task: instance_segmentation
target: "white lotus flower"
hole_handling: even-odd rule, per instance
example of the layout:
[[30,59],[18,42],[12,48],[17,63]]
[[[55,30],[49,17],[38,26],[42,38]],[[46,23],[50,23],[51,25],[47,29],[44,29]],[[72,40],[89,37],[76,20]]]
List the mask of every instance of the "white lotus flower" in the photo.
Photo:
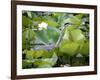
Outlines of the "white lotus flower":
[[48,24],[45,22],[40,22],[42,23],[38,24],[38,29],[40,30],[47,29]]

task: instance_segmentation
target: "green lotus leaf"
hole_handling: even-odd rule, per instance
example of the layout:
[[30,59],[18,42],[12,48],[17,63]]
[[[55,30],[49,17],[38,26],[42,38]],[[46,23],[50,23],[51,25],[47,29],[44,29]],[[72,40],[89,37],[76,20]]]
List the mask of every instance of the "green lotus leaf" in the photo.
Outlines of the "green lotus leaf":
[[85,37],[82,33],[82,31],[78,29],[75,29],[69,32],[70,34],[70,39],[75,42],[83,42],[85,38]]
[[61,44],[60,48],[60,52],[64,53],[70,56],[74,56],[78,51],[79,47],[79,44],[75,42],[65,42]]
[[82,45],[81,43],[80,51],[79,52],[84,56],[88,56],[89,54],[89,42],[87,41],[88,42],[84,42]]
[[35,52],[31,50],[27,50],[25,51],[26,57],[26,59],[31,60],[34,58]]
[[23,31],[22,36],[22,48],[24,49],[30,46],[27,46],[26,45],[26,41],[27,39],[27,43],[28,45],[32,42],[30,41],[34,42],[35,40],[35,32],[34,31],[30,29],[27,29]]
[[31,68],[32,67],[32,63],[26,60],[22,60],[22,67],[23,69],[27,68]]
[[64,20],[65,23],[70,23],[74,25],[77,25],[77,28],[81,23],[80,19],[76,18],[78,17],[73,16],[71,17],[70,17]]
[[40,68],[41,67],[51,67],[56,64],[56,62],[58,58],[56,54],[54,53],[51,58],[44,58],[36,60],[33,64],[38,67]]
[[26,27],[34,25],[32,24],[32,20],[25,16],[22,16],[22,24],[25,28]]

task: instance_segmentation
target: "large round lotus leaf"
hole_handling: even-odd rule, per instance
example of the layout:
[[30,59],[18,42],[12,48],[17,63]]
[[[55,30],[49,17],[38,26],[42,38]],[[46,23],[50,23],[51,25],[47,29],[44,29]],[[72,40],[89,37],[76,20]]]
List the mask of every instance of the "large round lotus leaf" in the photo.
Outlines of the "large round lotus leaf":
[[74,42],[66,42],[65,44],[61,44],[60,48],[60,52],[64,53],[70,56],[74,56],[77,52],[79,48],[79,44]]
[[56,43],[58,39],[60,33],[59,29],[58,29],[54,27],[50,27],[48,26],[47,30],[43,30],[39,31],[36,32],[36,38],[42,42],[46,44],[52,43]]
[[84,41],[85,37],[82,33],[82,31],[77,29],[73,29],[75,30],[70,31],[70,39],[76,42],[80,42]]

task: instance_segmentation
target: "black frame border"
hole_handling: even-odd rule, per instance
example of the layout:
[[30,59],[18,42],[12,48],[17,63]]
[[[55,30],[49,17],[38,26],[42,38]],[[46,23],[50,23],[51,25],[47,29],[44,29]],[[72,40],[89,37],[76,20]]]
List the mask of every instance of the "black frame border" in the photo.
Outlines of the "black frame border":
[[[95,5],[89,5],[73,4],[57,3],[42,2],[26,1],[20,1],[12,0],[11,3],[11,78],[12,80],[21,79],[25,79],[38,78],[53,77],[69,76],[85,75],[92,75],[97,74],[97,6]],[[77,8],[90,9],[94,9],[94,17],[95,15],[94,20],[94,71],[77,72],[65,73],[58,73],[44,74],[28,75],[17,75],[17,58],[16,60],[17,54],[17,28],[16,24],[17,24],[16,18],[17,8],[16,10],[17,5],[29,5],[42,6],[57,7],[62,7]]]

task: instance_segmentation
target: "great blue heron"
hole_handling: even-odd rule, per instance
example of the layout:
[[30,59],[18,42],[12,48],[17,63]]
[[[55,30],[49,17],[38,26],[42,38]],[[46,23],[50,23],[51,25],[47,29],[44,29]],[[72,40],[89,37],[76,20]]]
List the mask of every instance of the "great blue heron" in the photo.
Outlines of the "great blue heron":
[[[60,35],[55,45],[54,44],[41,45],[41,46],[37,45],[37,47],[35,48],[35,50],[39,50],[40,49],[40,50],[51,50],[53,49],[59,47],[61,41],[62,41],[66,29],[69,25],[74,25],[70,23],[66,23],[66,24],[64,24],[64,26],[61,27],[61,32]],[[39,47],[38,47],[39,46]]]

